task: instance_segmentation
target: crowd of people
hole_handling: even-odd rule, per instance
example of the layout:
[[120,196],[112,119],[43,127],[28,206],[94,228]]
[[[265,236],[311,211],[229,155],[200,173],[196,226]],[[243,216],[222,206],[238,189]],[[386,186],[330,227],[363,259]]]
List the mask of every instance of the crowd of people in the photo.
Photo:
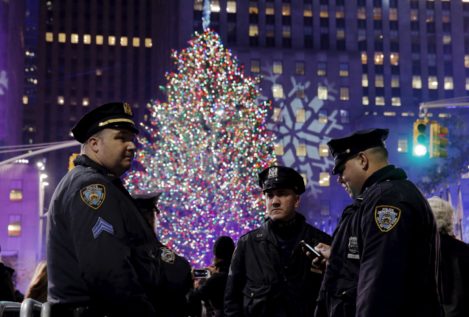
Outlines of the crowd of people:
[[[390,164],[385,144],[389,131],[385,129],[358,131],[348,136],[331,140],[328,145],[334,160],[333,173],[353,201],[345,208],[332,237],[307,223],[304,216],[297,211],[305,186],[302,176],[292,168],[272,165],[261,172],[258,179],[265,203],[266,218],[260,227],[245,234],[236,243],[228,236],[220,236],[213,245],[213,264],[202,270],[192,270],[188,261],[162,244],[154,233],[159,193],[131,196],[119,178],[129,169],[136,150],[135,137],[138,132],[130,106],[125,103],[109,103],[96,108],[84,115],[72,129],[73,137],[82,144],[81,153],[75,160],[75,167],[65,175],[54,192],[48,214],[47,261],[39,264],[26,296],[51,305],[51,316],[129,316],[220,317],[224,316],[307,317],[364,317],[469,316],[469,246],[454,237],[452,229],[452,206],[436,196],[427,200],[407,177],[405,171]],[[0,274],[11,281],[1,286],[1,300],[16,300],[10,271],[0,263]]]

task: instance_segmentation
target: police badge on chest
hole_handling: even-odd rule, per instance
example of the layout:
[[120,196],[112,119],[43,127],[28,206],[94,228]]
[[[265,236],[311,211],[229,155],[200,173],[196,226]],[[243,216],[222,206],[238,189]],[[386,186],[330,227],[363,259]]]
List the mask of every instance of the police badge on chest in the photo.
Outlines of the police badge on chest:
[[358,238],[355,236],[350,236],[349,239],[347,250],[348,250],[347,257],[349,259],[360,259],[359,252],[358,242]]

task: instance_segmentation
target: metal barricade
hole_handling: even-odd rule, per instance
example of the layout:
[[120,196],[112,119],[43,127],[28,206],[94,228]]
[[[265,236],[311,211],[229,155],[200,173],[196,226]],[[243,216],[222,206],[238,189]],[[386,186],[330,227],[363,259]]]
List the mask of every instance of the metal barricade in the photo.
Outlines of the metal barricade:
[[20,312],[20,317],[40,317],[41,313],[42,305],[42,303],[33,299],[29,298],[27,298],[22,302]]
[[7,301],[0,301],[0,317],[16,317],[20,316],[21,303],[17,302]]

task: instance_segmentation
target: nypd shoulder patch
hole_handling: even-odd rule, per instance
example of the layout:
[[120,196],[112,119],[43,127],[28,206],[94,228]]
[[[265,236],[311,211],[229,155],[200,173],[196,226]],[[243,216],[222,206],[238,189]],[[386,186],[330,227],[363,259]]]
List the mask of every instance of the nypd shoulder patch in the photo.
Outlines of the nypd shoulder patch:
[[106,195],[106,189],[104,185],[100,184],[92,184],[85,187],[80,190],[80,195],[83,202],[90,207],[96,210],[100,208],[105,199]]
[[400,219],[401,211],[399,208],[393,206],[387,205],[380,205],[375,207],[374,214],[375,221],[378,227],[381,232],[388,232],[394,228],[398,223]]
[[175,260],[175,253],[169,249],[165,247],[162,247],[161,250],[161,260],[167,263],[173,264]]

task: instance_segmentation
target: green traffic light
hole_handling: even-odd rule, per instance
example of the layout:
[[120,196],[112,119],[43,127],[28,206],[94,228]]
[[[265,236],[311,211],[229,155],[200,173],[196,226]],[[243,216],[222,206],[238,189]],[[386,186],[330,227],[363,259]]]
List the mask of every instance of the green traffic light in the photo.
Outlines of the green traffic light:
[[414,149],[414,155],[417,156],[425,156],[427,153],[427,148],[426,146],[421,144],[417,144]]

